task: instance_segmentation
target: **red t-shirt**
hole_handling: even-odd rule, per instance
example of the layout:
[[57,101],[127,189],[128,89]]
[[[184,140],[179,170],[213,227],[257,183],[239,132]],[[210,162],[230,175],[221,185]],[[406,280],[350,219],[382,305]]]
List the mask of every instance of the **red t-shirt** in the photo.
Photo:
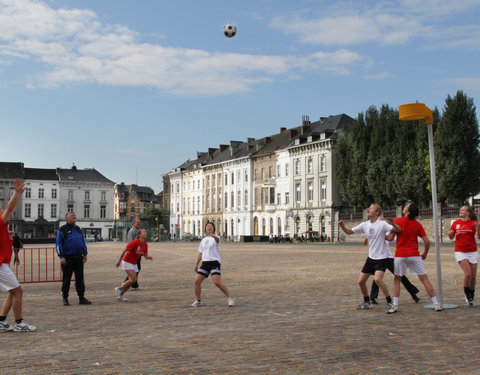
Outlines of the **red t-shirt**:
[[425,237],[426,234],[422,225],[416,220],[410,220],[407,216],[395,219],[395,224],[399,225],[401,229],[401,232],[396,234],[397,238],[395,257],[407,257],[420,256],[418,248],[418,237]]
[[12,244],[13,240],[11,234],[8,229],[8,222],[4,223],[2,218],[0,215],[0,264],[5,263],[10,264],[12,253],[13,252],[12,248]]
[[477,251],[477,245],[475,239],[475,234],[476,230],[474,225],[475,221],[470,219],[466,221],[460,219],[453,222],[450,230],[452,230],[456,233],[455,251],[464,252],[473,252]]
[[147,242],[141,242],[140,239],[135,239],[126,246],[128,250],[127,252],[124,256],[123,261],[133,264],[137,264],[138,260],[142,255],[147,254],[148,254],[148,246]]

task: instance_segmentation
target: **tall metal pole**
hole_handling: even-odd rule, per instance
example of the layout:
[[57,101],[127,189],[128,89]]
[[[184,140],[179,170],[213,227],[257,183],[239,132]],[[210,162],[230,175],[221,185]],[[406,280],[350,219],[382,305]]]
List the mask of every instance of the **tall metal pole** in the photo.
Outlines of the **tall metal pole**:
[[443,297],[442,285],[441,264],[440,252],[439,229],[438,221],[439,215],[438,216],[437,194],[436,180],[435,165],[434,150],[433,139],[433,124],[427,124],[428,134],[429,152],[430,162],[431,182],[432,194],[433,216],[434,225],[435,241],[436,259],[437,279],[438,299],[441,307],[443,304]]

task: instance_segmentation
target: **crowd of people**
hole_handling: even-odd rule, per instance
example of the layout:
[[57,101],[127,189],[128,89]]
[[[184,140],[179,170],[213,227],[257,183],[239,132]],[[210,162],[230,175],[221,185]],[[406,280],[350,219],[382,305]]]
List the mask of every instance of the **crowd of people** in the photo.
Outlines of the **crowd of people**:
[[[406,278],[407,268],[412,275],[418,276],[432,302],[435,311],[442,311],[442,307],[437,299],[434,288],[426,273],[424,264],[430,248],[430,242],[422,225],[416,219],[419,213],[418,209],[412,201],[404,205],[403,217],[382,219],[382,208],[374,203],[367,210],[367,221],[351,228],[347,227],[343,221],[339,221],[339,226],[347,235],[356,234],[364,234],[369,250],[368,256],[361,270],[358,282],[363,299],[357,309],[370,309],[377,303],[378,293],[381,289],[387,304],[387,314],[393,314],[399,312],[400,282],[403,284],[415,302],[419,302],[418,289]],[[0,310],[0,331],[32,332],[36,330],[35,326],[27,324],[23,318],[22,308],[23,290],[9,265],[14,253],[14,264],[19,264],[18,252],[23,245],[16,233],[12,236],[8,229],[8,224],[25,188],[22,179],[16,179],[14,183],[14,192],[7,205],[5,210],[0,208],[0,289],[8,292]],[[66,216],[66,224],[58,229],[56,241],[56,248],[63,274],[61,293],[64,306],[70,306],[69,295],[71,277],[75,274],[75,287],[80,306],[93,304],[85,296],[84,266],[88,258],[87,246],[81,228],[76,225],[76,217],[74,212],[69,212]],[[452,223],[449,233],[449,238],[455,241],[455,258],[463,272],[463,293],[467,304],[473,307],[474,301],[478,256],[476,237],[480,240],[480,232],[478,220],[471,206],[463,206],[460,210],[460,218]],[[221,277],[220,237],[216,233],[214,222],[207,222],[204,229],[205,236],[200,243],[194,269],[194,301],[190,306],[195,307],[202,306],[201,293],[203,281],[210,276],[214,284],[227,297],[227,306],[233,307],[236,302]],[[135,219],[127,236],[128,242],[115,265],[125,270],[126,278],[115,290],[115,297],[123,302],[128,301],[124,294],[129,290],[140,290],[138,280],[141,267],[141,259],[154,260],[148,253],[147,232],[141,225],[140,219]],[[270,236],[270,243],[306,240],[302,237]],[[387,269],[394,274],[393,298],[383,278]],[[312,241],[329,241],[327,236],[308,236]],[[16,323],[12,326],[6,319],[11,308]],[[369,296],[367,285],[367,280],[372,274],[374,278]],[[396,242],[395,256],[390,251],[390,242]],[[418,238],[422,239],[424,246],[420,254]]]

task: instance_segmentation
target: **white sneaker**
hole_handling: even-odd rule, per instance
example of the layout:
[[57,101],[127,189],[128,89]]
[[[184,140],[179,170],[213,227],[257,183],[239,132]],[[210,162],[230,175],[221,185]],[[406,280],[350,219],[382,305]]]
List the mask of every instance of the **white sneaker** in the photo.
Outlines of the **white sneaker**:
[[434,306],[434,310],[438,312],[443,310],[441,306],[439,305],[441,304],[435,304]]
[[121,299],[121,295],[122,289],[120,286],[118,286],[115,288],[116,296],[119,299]]
[[11,331],[15,328],[13,326],[9,324],[7,320],[6,319],[2,321],[0,321],[0,332],[4,332]]
[[228,306],[231,307],[235,305],[235,299],[232,297],[228,297]]
[[195,300],[191,305],[191,307],[197,307],[202,306],[202,302],[199,300]]
[[398,305],[394,305],[390,303],[388,304],[388,308],[386,312],[388,314],[392,314],[398,312]]
[[23,319],[20,323],[16,323],[13,329],[16,332],[31,332],[36,331],[36,327],[34,326],[28,325]]

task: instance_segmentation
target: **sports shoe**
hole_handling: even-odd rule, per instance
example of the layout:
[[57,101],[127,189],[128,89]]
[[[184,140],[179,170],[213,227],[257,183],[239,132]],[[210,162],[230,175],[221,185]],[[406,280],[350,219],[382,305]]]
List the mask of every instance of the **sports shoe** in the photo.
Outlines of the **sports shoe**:
[[415,303],[417,303],[421,300],[420,299],[415,293],[413,296],[412,294],[412,299],[413,299]]
[[372,309],[372,303],[370,301],[366,301],[364,302],[358,306],[357,305],[357,310],[366,309]]
[[439,305],[441,304],[435,304],[434,306],[434,310],[438,312],[443,310],[441,306]]
[[23,319],[20,323],[16,323],[13,329],[16,332],[31,332],[36,331],[36,327],[34,326],[28,325]]
[[90,305],[93,303],[84,297],[80,297],[79,300],[79,304],[82,305]]
[[115,289],[116,295],[117,298],[120,299],[121,299],[120,297],[122,292],[122,288],[119,286],[118,285]]
[[228,306],[231,307],[235,305],[235,299],[232,297],[228,297]]
[[202,302],[199,300],[195,300],[191,305],[191,307],[197,307],[202,306]]
[[4,332],[11,331],[15,328],[13,326],[9,324],[7,320],[6,319],[2,321],[0,321],[0,332]]
[[68,298],[64,297],[63,298],[63,306],[70,306],[70,304],[68,300]]
[[393,303],[388,303],[388,308],[386,312],[388,314],[393,314],[397,312],[398,312],[398,306],[391,304]]
[[370,297],[370,301],[372,305],[373,304],[377,305],[378,303],[375,298]]

